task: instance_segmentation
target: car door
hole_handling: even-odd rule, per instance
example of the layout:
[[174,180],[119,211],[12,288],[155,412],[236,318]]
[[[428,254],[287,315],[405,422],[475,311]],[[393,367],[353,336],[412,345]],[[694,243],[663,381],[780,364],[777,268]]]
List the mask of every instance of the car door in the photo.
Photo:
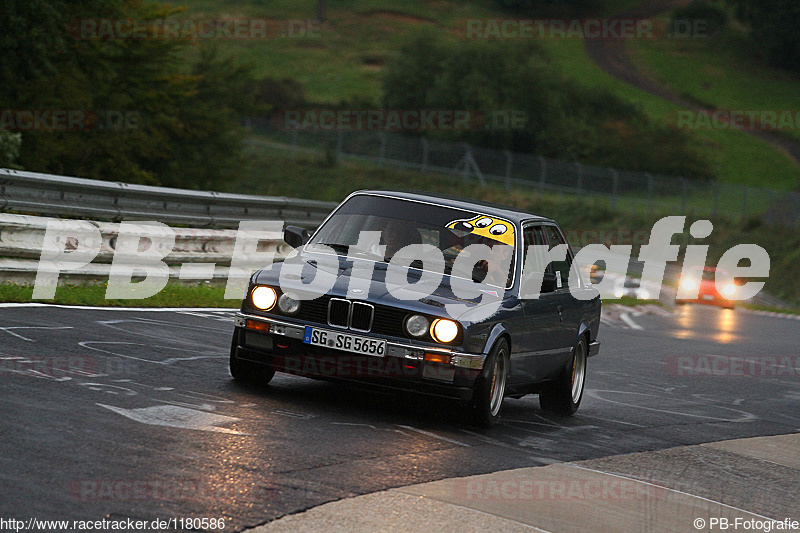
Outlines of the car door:
[[550,303],[555,308],[557,323],[553,335],[553,349],[542,362],[542,370],[550,377],[555,377],[566,365],[576,342],[580,322],[581,308],[581,302],[573,296],[573,292],[583,285],[577,268],[574,264],[572,253],[560,228],[556,224],[548,223],[541,226],[545,235],[548,247],[552,254],[554,248],[561,246],[566,247],[566,254],[562,260],[551,260],[547,266],[547,271],[555,276],[556,282],[556,289],[549,296]]
[[[558,291],[548,292],[540,292],[543,272],[553,273],[553,269],[547,264],[546,255],[543,251],[547,246],[547,238],[542,225],[534,224],[523,225],[523,254],[524,258],[520,288],[521,303],[524,315],[524,324],[518,367],[519,379],[525,382],[534,382],[546,379],[552,374],[555,361],[564,348],[562,325],[558,310],[561,297]],[[534,283],[540,286],[533,287]]]

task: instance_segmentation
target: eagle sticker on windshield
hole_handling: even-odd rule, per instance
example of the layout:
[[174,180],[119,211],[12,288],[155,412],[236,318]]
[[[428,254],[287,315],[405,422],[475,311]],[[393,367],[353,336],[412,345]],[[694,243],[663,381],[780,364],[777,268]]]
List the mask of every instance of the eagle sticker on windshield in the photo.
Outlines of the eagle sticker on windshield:
[[480,215],[470,219],[456,220],[448,223],[446,227],[459,233],[472,234],[482,237],[498,241],[509,246],[515,246],[514,225],[508,221],[494,217],[484,215]]

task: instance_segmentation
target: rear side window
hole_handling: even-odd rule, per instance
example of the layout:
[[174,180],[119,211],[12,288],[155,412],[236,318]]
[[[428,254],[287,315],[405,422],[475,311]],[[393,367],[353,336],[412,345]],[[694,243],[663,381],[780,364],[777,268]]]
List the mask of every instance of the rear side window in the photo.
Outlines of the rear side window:
[[[565,287],[569,286],[570,277],[572,266],[572,258],[568,249],[564,261],[552,261],[550,265],[551,271],[561,278],[561,286]],[[555,226],[545,226],[544,230],[547,236],[550,250],[559,245],[566,245],[566,241]],[[575,284],[579,286],[581,281],[577,272],[572,277]]]

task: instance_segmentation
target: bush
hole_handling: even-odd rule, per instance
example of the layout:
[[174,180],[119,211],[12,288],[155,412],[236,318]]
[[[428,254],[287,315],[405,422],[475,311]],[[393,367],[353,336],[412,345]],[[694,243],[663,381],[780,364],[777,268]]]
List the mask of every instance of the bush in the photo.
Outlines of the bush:
[[13,163],[16,159],[18,157],[22,141],[22,137],[20,133],[12,133],[4,130],[0,130],[0,168],[8,167],[12,167]]
[[633,170],[675,174],[697,178],[712,177],[707,165],[690,147],[685,133],[650,122],[640,109],[608,92],[582,86],[563,76],[536,42],[472,41],[446,42],[432,32],[422,32],[402,48],[400,56],[387,66],[384,83],[384,106],[389,109],[440,109],[481,111],[486,115],[496,112],[515,112],[523,117],[522,123],[506,129],[472,128],[467,131],[428,131],[429,136],[449,141],[467,142],[476,145]]

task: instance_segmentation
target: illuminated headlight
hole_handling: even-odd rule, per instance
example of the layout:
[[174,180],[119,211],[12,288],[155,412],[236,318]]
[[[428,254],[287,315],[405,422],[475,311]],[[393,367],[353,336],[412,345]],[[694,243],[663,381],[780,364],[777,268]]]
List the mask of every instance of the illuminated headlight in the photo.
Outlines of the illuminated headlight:
[[278,300],[278,306],[281,312],[288,315],[292,315],[297,313],[300,307],[300,302],[286,294],[282,294]]
[[451,320],[445,319],[436,319],[431,326],[431,335],[437,342],[444,343],[450,343],[457,337],[459,330],[457,323]]
[[639,294],[640,299],[641,299],[645,300],[650,299],[650,295],[648,291],[644,290],[641,290]]
[[258,286],[251,291],[251,301],[255,307],[261,310],[267,311],[273,308],[277,300],[277,296],[276,292],[273,288],[264,286]]
[[617,299],[618,299],[622,298],[624,294],[622,290],[616,290],[614,294]]
[[692,279],[691,278],[687,278],[681,281],[681,287],[685,290],[689,291],[694,290],[697,286],[696,282]]
[[406,320],[405,327],[409,335],[416,337],[420,337],[426,334],[429,326],[429,322],[427,318],[421,315],[412,315]]
[[736,287],[735,284],[729,283],[731,284],[728,284],[723,287],[722,294],[727,297],[733,296],[736,291]]

